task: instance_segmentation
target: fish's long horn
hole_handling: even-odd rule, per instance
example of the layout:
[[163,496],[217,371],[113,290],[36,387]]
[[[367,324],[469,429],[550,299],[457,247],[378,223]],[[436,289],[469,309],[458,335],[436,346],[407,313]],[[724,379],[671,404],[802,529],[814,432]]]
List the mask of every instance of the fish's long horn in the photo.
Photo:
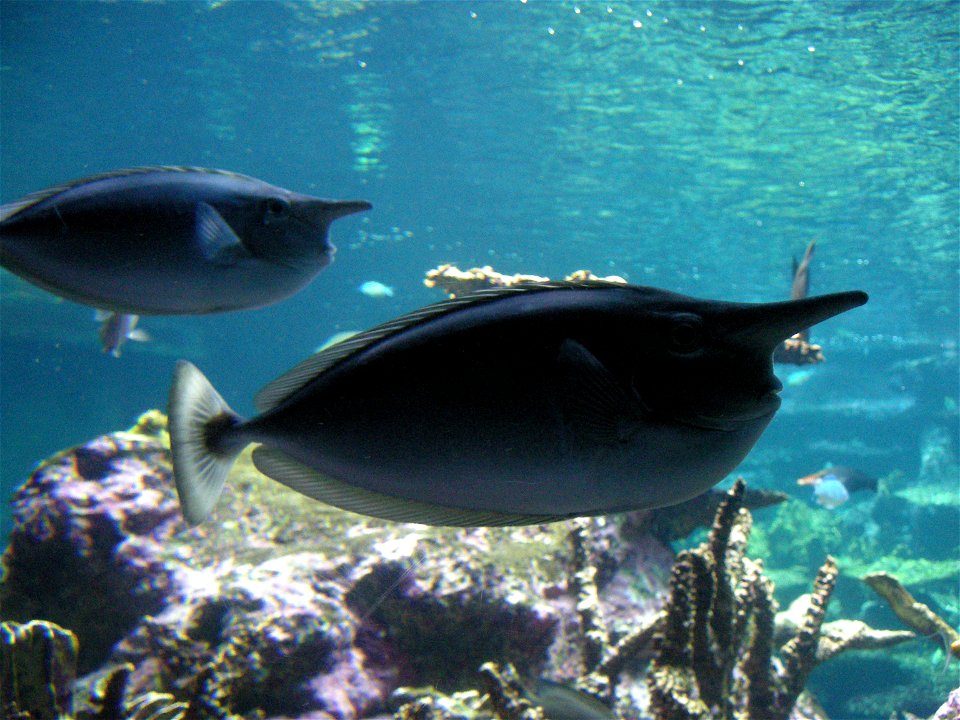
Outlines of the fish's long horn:
[[741,339],[774,349],[781,341],[818,323],[866,303],[869,295],[862,291],[849,291],[781,302],[743,306],[734,311],[728,330]]
[[322,200],[316,202],[328,223],[345,216],[368,210],[372,208],[372,203],[362,200],[344,200],[340,201]]

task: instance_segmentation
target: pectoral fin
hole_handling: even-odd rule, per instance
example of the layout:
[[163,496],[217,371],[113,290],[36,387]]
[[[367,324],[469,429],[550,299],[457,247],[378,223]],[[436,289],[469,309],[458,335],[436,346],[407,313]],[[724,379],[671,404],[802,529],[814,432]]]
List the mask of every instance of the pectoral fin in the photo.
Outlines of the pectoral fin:
[[214,207],[204,202],[198,202],[196,212],[196,234],[200,249],[206,259],[216,264],[226,266],[232,265],[240,260],[251,256],[234,231]]
[[560,400],[565,423],[570,431],[583,445],[611,445],[626,442],[637,430],[643,421],[642,408],[638,400],[629,394],[606,367],[580,343],[568,338],[561,345],[557,360]]

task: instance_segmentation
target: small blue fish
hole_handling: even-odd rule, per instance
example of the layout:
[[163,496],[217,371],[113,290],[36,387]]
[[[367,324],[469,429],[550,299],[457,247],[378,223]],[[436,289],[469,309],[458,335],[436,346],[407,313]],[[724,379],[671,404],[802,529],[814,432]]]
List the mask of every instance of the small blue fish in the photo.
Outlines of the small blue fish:
[[797,484],[813,486],[815,500],[820,505],[829,509],[835,509],[849,500],[851,493],[865,490],[873,492],[877,491],[878,483],[877,479],[851,467],[830,465],[821,470],[798,479]]
[[814,496],[818,504],[829,509],[834,509],[846,502],[849,498],[849,493],[843,483],[834,477],[825,477],[822,481],[814,486]]
[[108,353],[115,357],[119,358],[121,354],[121,347],[128,340],[140,342],[146,342],[151,339],[149,334],[141,328],[136,327],[140,316],[133,314],[127,314],[98,310],[95,314],[95,319],[101,322],[99,333],[103,352]]
[[200,314],[259,307],[285,299],[306,285],[332,260],[334,248],[327,238],[329,225],[339,217],[371,208],[367,201],[330,201],[295,193],[247,176],[225,171],[185,167],[148,167],[117,171],[77,180],[33,194],[0,207],[0,265],[37,286],[70,300],[124,314]]
[[371,280],[361,284],[358,289],[363,294],[372,298],[394,297],[394,289],[378,281]]

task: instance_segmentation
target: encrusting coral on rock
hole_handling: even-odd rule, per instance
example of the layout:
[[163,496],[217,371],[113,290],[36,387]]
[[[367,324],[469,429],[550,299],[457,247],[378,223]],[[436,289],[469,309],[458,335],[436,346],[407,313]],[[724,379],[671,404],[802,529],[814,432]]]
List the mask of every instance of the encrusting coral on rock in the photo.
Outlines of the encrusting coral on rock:
[[[484,288],[495,287],[507,287],[524,283],[548,282],[551,278],[527,274],[505,275],[494,270],[491,266],[477,267],[464,271],[452,264],[446,263],[426,272],[424,283],[427,287],[441,289],[451,298]],[[577,270],[565,277],[564,281],[601,281],[624,285],[628,281],[618,276],[599,277],[587,270]]]

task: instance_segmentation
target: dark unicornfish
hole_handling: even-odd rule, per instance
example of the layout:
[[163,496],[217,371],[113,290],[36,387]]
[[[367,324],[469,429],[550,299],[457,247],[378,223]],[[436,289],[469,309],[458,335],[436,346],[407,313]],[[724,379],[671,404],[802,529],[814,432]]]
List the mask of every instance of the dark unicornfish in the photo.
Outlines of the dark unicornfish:
[[216,501],[232,462],[246,445],[259,442],[252,459],[261,472],[306,495],[347,510],[397,521],[466,526],[542,523],[569,517],[672,505],[702,493],[730,473],[753,446],[781,403],[771,357],[775,346],[798,330],[865,303],[865,292],[848,292],[763,305],[700,300],[652,288],[597,282],[527,283],[477,292],[425,308],[345,340],[305,360],[257,393],[258,416],[245,420],[234,413],[195,366],[179,362],[170,392],[169,423],[176,483],[185,519],[194,524],[205,518]]
[[82,179],[36,193],[0,207],[0,264],[41,288],[74,301],[125,314],[199,314],[258,307],[284,299],[305,286],[332,260],[334,249],[327,237],[330,224],[337,218],[371,208],[366,201],[330,201],[295,193],[250,177],[224,171],[184,167],[149,167],[117,171]]
[[137,327],[140,316],[99,310],[96,313],[96,319],[101,322],[99,334],[103,351],[119,358],[121,354],[121,347],[128,340],[143,342],[149,341],[151,336],[142,329]]

